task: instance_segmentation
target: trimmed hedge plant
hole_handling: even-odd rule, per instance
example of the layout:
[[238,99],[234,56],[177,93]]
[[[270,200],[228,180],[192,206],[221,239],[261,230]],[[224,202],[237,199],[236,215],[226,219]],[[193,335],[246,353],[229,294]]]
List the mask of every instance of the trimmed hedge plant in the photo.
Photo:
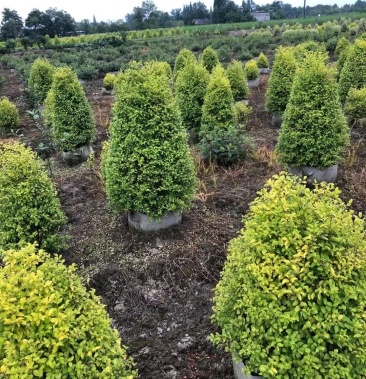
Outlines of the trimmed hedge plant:
[[267,68],[269,67],[269,63],[267,57],[263,54],[265,53],[260,53],[260,54],[256,62],[259,69],[260,68]]
[[175,86],[176,98],[184,126],[189,130],[195,131],[197,134],[200,130],[201,121],[202,115],[202,109],[203,103],[210,77],[209,73],[203,66],[196,63],[191,63],[181,70],[178,75]]
[[289,99],[294,77],[296,71],[297,65],[294,55],[293,49],[289,47],[284,47],[280,46],[276,51],[271,74],[269,78],[268,87],[266,95],[266,109],[272,113],[283,114],[286,108]]
[[344,112],[349,121],[355,121],[366,118],[366,87],[359,89],[351,88],[348,94],[344,108]]
[[365,221],[355,215],[339,197],[340,190],[331,185],[317,185],[313,191],[305,187],[305,183],[294,177],[282,173],[269,180],[251,205],[249,212],[243,220],[245,226],[238,237],[230,242],[228,257],[220,280],[215,291],[213,321],[221,330],[210,338],[214,343],[224,347],[244,362],[247,372],[262,375],[264,379],[311,379],[315,378],[330,379],[358,379],[366,376],[366,321],[364,314],[366,303],[366,254]]
[[103,84],[104,88],[108,90],[112,90],[116,81],[117,77],[115,74],[111,73],[107,73],[104,78],[103,80]]
[[7,97],[2,97],[4,98],[0,98],[0,133],[5,134],[11,131],[16,129],[19,125],[20,121],[18,109],[14,103],[10,101]]
[[201,63],[209,72],[210,73],[212,73],[213,69],[220,63],[216,50],[214,49],[210,46],[207,46],[203,51],[200,59]]
[[57,233],[66,220],[62,212],[56,190],[47,174],[43,163],[31,149],[17,143],[0,143],[0,249],[14,248],[27,242],[37,242],[40,247],[53,251],[61,248],[64,241]]
[[280,162],[290,166],[310,166],[320,168],[325,168],[337,163],[344,148],[349,142],[349,130],[340,103],[333,71],[327,67],[321,54],[309,52],[295,76],[289,102],[286,109],[276,149],[280,156]]
[[46,116],[52,127],[52,131],[58,147],[59,151],[72,151],[82,146],[91,144],[96,134],[95,122],[90,104],[89,104],[82,86],[79,82],[76,74],[68,67],[57,68],[53,77],[52,85],[45,102],[46,109],[45,110]]
[[182,49],[179,53],[176,58],[173,72],[174,80],[177,78],[179,71],[188,65],[192,63],[197,63],[196,57],[194,56],[193,52],[188,49]]
[[141,66],[134,62],[124,74],[124,80],[119,83],[117,94],[117,99],[113,107],[113,117],[110,127],[110,139],[108,148],[103,154],[105,160],[102,164],[107,195],[111,208],[120,213],[127,211],[138,211],[146,214],[152,219],[158,219],[169,211],[180,212],[189,207],[196,188],[196,179],[194,163],[187,144],[187,134],[181,122],[179,112],[166,75],[162,75],[155,67],[156,63],[151,62]]
[[43,103],[52,84],[53,75],[55,71],[55,67],[45,58],[39,58],[35,60],[30,69],[28,82],[28,86],[31,94],[38,103]]
[[341,102],[343,102],[346,100],[348,93],[351,88],[360,89],[366,86],[366,39],[357,39],[352,46],[348,52],[347,58],[343,68],[340,74],[339,83],[339,90]]
[[259,70],[257,64],[257,62],[253,59],[251,60],[250,60],[246,63],[244,68],[245,72],[245,74],[248,80],[254,80],[258,78],[259,76]]
[[126,348],[122,345],[117,331],[111,328],[111,321],[103,305],[93,291],[87,291],[83,285],[74,265],[67,267],[59,256],[52,257],[43,250],[37,250],[34,245],[28,245],[18,251],[10,250],[3,252],[3,265],[0,269],[0,347],[0,377],[14,379],[18,378],[29,379],[37,378],[132,379],[136,376],[132,360],[126,356]]
[[244,70],[242,63],[234,59],[228,66],[226,71],[228,79],[229,79],[232,92],[235,100],[240,100],[248,98],[249,94],[249,89],[246,76]]

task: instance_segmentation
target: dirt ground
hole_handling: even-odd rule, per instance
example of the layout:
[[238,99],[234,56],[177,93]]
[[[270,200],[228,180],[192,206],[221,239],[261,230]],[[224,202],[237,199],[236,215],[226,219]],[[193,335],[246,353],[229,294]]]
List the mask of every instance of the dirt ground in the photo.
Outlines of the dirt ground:
[[[107,129],[111,115],[112,95],[103,93],[101,79],[83,83],[94,111],[98,128],[98,137],[94,161],[74,168],[67,168],[54,152],[49,165],[61,199],[63,209],[69,221],[66,233],[71,236],[68,250],[62,253],[67,264],[76,263],[85,282],[100,295],[124,343],[135,360],[141,379],[169,378],[174,379],[228,379],[233,377],[230,355],[212,346],[207,337],[216,330],[210,323],[213,290],[218,280],[225,260],[228,242],[236,236],[242,225],[241,220],[250,203],[268,178],[281,169],[276,163],[273,150],[276,143],[278,131],[270,126],[270,118],[264,109],[264,99],[268,77],[262,77],[260,89],[252,91],[249,103],[253,109],[247,128],[256,145],[256,155],[249,161],[231,168],[219,168],[197,162],[200,178],[200,189],[191,210],[185,212],[181,226],[160,233],[144,235],[129,233],[126,215],[115,216],[108,211],[98,168],[101,142],[107,138]],[[352,133],[352,145],[348,150],[340,167],[339,185],[342,190],[344,200],[354,199],[352,207],[355,211],[364,213],[366,208],[366,165],[365,132],[356,128]],[[14,71],[0,68],[0,74],[6,78],[6,83],[0,95],[7,95],[20,109],[22,126],[17,135],[30,145],[36,147],[42,139],[37,123],[27,115],[28,106],[24,86]]]

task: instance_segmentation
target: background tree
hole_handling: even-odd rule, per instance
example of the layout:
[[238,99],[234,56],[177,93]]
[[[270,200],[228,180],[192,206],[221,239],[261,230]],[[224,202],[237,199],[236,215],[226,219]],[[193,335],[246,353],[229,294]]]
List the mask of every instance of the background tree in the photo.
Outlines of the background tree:
[[1,31],[1,35],[4,40],[17,38],[22,34],[23,24],[22,18],[18,15],[17,11],[13,10],[11,10],[8,8],[4,8],[3,13],[2,11]]

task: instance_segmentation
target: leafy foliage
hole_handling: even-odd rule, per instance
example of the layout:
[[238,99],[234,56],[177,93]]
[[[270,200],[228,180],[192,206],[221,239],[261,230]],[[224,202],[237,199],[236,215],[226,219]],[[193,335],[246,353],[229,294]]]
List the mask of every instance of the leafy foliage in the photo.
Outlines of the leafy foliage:
[[35,245],[28,245],[19,251],[11,250],[4,252],[4,266],[0,268],[0,347],[0,374],[10,379],[20,378],[29,379],[37,377],[42,378],[78,378],[93,379],[97,378],[114,379],[133,379],[137,373],[133,370],[133,362],[126,354],[126,348],[121,346],[117,331],[110,327],[111,321],[99,299],[93,292],[88,292],[75,272],[76,266],[66,266],[59,256],[52,257],[43,250],[36,250]]
[[335,52],[336,56],[339,58],[343,51],[345,51],[350,45],[351,47],[351,42],[346,38],[345,37],[341,37],[338,42],[336,47]]
[[296,71],[297,65],[292,48],[280,46],[276,51],[272,71],[269,80],[266,98],[266,107],[269,112],[282,114],[285,110],[289,99],[294,77]]
[[17,108],[15,104],[11,102],[8,98],[4,97],[0,99],[0,132],[9,132],[9,131],[18,127],[20,121],[19,117],[19,113]]
[[115,82],[117,78],[117,76],[116,75],[111,73],[107,73],[104,78],[103,80],[103,84],[105,88],[105,89],[109,90],[113,89]]
[[26,242],[37,242],[40,247],[49,249],[51,251],[58,250],[63,244],[63,239],[56,234],[66,220],[61,210],[60,204],[55,187],[47,175],[42,162],[29,148],[17,143],[10,144],[0,143],[0,196],[1,200],[0,205],[0,249],[14,248]]
[[340,74],[339,84],[339,88],[340,98],[343,103],[345,101],[347,96],[350,89],[353,88],[359,89],[366,86],[366,39],[357,39],[352,46],[349,51],[347,59],[343,68]]
[[254,80],[258,78],[259,76],[259,70],[257,64],[257,62],[253,59],[251,60],[249,60],[245,65],[245,73],[248,80]]
[[237,117],[237,123],[239,126],[244,127],[247,125],[249,118],[249,117],[252,112],[252,108],[246,104],[243,104],[243,103],[239,101],[238,103],[237,101],[235,105]]
[[197,62],[196,58],[192,52],[190,50],[186,49],[182,49],[179,53],[176,58],[173,72],[174,78],[175,79],[177,78],[179,71],[191,63],[195,63]]
[[350,121],[354,121],[360,119],[366,118],[366,86],[358,90],[351,87],[347,97],[344,109],[345,114]]
[[202,108],[207,86],[210,80],[210,76],[207,70],[203,66],[196,63],[191,63],[181,70],[179,72],[175,86],[177,103],[180,111],[184,126],[189,130],[192,130],[198,133],[200,130],[202,114]]
[[189,206],[196,187],[196,181],[194,164],[187,145],[187,135],[181,122],[179,112],[171,91],[167,76],[160,73],[156,68],[156,62],[150,62],[141,67],[135,63],[126,71],[117,88],[117,100],[113,108],[113,118],[110,128],[110,139],[109,146],[104,156],[103,170],[107,196],[111,206],[118,213],[126,211],[138,211],[146,214],[151,218],[159,219],[167,211],[182,211]]
[[210,46],[209,46],[203,50],[200,60],[202,65],[206,68],[209,73],[212,73],[213,69],[220,63],[219,60],[218,55],[215,49],[214,49]]
[[267,57],[262,53],[261,52],[256,62],[259,69],[260,68],[267,68],[269,67],[269,63]]
[[55,69],[46,58],[37,58],[31,67],[29,75],[28,84],[29,89],[35,100],[40,103],[43,103],[52,84],[52,80]]
[[364,315],[366,300],[366,255],[365,222],[349,210],[339,197],[340,191],[332,185],[321,184],[312,191],[297,179],[283,173],[270,179],[251,205],[249,213],[243,219],[245,226],[238,237],[230,242],[228,258],[223,273],[215,291],[213,320],[220,328],[220,332],[211,336],[211,340],[237,355],[245,364],[247,371],[259,374],[265,378],[290,379],[356,379],[365,376],[366,342],[366,322]]
[[247,98],[249,94],[249,89],[246,76],[244,70],[242,63],[238,61],[234,60],[228,66],[226,71],[228,79],[229,79],[232,92],[235,100],[239,100]]
[[82,86],[78,81],[76,74],[69,67],[63,67],[57,69],[54,75],[52,85],[45,102],[47,118],[52,125],[54,138],[57,142],[59,149],[65,151],[72,151],[81,146],[90,144],[96,134],[95,127],[95,122],[90,105],[87,100]]
[[324,168],[337,163],[344,147],[349,141],[349,132],[338,96],[337,85],[331,70],[325,65],[325,61],[319,53],[309,52],[303,63],[296,73],[288,105],[287,105],[276,149],[280,156],[280,162],[292,166],[310,166]]

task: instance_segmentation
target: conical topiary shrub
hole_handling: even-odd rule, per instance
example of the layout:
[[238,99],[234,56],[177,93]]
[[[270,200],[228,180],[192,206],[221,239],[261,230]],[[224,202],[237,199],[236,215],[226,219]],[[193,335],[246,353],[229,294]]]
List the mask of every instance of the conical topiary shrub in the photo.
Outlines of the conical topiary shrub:
[[339,58],[343,51],[345,51],[351,44],[351,43],[347,38],[343,37],[341,37],[336,46],[335,53],[335,55]]
[[225,71],[221,66],[217,66],[213,71],[209,82],[204,100],[202,118],[201,135],[204,135],[208,131],[219,128],[224,129],[235,124],[236,114],[233,95],[231,89],[229,79],[225,76]]
[[32,65],[29,73],[28,86],[30,92],[34,98],[38,103],[43,103],[52,84],[53,75],[55,71],[55,67],[45,58],[37,58]]
[[366,39],[357,39],[349,50],[347,58],[343,68],[340,74],[339,85],[339,90],[341,102],[345,101],[349,91],[351,88],[360,89],[366,86]]
[[63,239],[57,233],[66,220],[61,210],[60,204],[55,187],[48,176],[42,162],[31,149],[17,143],[0,143],[0,250],[13,248],[28,242],[36,242],[41,247],[53,252],[63,246]]
[[211,73],[214,68],[220,63],[219,60],[218,55],[215,49],[214,49],[210,46],[209,46],[203,50],[200,60],[202,65]]
[[194,55],[190,50],[186,49],[182,49],[176,58],[173,72],[174,80],[177,78],[179,71],[185,67],[189,64],[193,63],[197,63],[196,57]]
[[334,78],[334,73],[324,63],[324,58],[317,53],[308,53],[295,76],[289,102],[286,109],[278,143],[276,149],[280,156],[280,161],[284,164],[297,167],[304,166],[323,168],[334,165],[339,161],[341,152],[349,141],[349,132],[339,99],[337,89],[337,84]]
[[108,149],[104,153],[103,171],[107,196],[111,207],[118,213],[133,211],[144,213],[151,219],[158,219],[168,212],[181,212],[189,207],[196,188],[196,180],[194,164],[187,143],[187,134],[181,122],[180,116],[166,75],[159,74],[153,61],[141,67],[134,63],[124,74],[124,80],[119,83],[117,94],[117,99],[113,107],[113,117],[110,127],[110,139]]
[[235,100],[240,100],[248,98],[249,94],[249,89],[246,76],[244,70],[242,63],[238,61],[234,60],[228,66],[226,71],[228,79],[229,79],[232,92]]
[[267,57],[263,54],[265,53],[260,53],[260,54],[257,60],[257,64],[258,68],[263,69],[263,68],[267,68],[269,67],[269,63]]
[[366,255],[365,222],[348,209],[339,197],[340,191],[332,185],[320,185],[313,192],[293,177],[283,174],[270,179],[251,205],[249,213],[244,217],[245,226],[238,237],[230,242],[228,257],[220,280],[215,291],[213,320],[221,330],[210,338],[214,343],[224,347],[245,364],[246,372],[260,375],[265,379],[311,379],[315,378],[330,379],[358,379],[366,376],[366,321],[364,314],[366,303]]
[[5,135],[12,130],[15,132],[20,122],[19,112],[15,104],[6,97],[0,97],[0,135]]
[[132,360],[126,356],[126,348],[122,345],[117,331],[111,328],[111,321],[103,305],[93,291],[87,291],[83,285],[81,279],[76,273],[76,267],[72,265],[67,267],[59,256],[52,257],[43,250],[38,250],[31,244],[18,251],[11,250],[3,252],[3,261],[0,267],[0,377],[5,378],[20,378],[29,379],[38,378],[133,379],[136,375]]
[[276,51],[271,74],[269,78],[268,87],[266,95],[266,107],[269,112],[282,115],[286,108],[289,98],[297,65],[292,48],[280,46]]
[[179,72],[176,82],[175,88],[177,103],[182,117],[183,123],[187,130],[199,133],[201,124],[203,102],[210,76],[207,70],[203,66],[196,63],[191,63]]
[[348,94],[345,104],[344,108],[344,112],[349,122],[363,125],[366,118],[366,87],[362,87],[364,88],[358,89],[351,88]]
[[96,134],[95,122],[92,111],[85,94],[82,86],[79,82],[76,74],[68,67],[57,68],[53,77],[52,85],[45,102],[46,107],[45,111],[52,126],[52,132],[55,140],[60,151],[73,151],[82,146],[90,145]]

